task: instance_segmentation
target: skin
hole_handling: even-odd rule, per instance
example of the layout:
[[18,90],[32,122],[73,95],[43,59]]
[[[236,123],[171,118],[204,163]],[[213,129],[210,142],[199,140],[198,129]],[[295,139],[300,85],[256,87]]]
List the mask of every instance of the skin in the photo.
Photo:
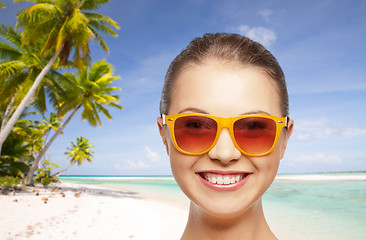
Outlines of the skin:
[[[252,157],[242,154],[234,145],[230,137],[228,129],[223,129],[216,145],[207,153],[197,156],[186,155],[178,151],[174,146],[168,128],[162,125],[162,118],[157,118],[158,124],[161,136],[171,163],[171,168],[176,181],[182,190],[191,200],[189,219],[182,239],[211,239],[252,239],[277,239],[269,228],[263,213],[261,197],[271,184],[276,175],[280,161],[284,155],[287,143],[293,129],[293,121],[289,121],[288,130],[283,129],[277,144],[271,153],[262,157]],[[258,68],[231,63],[224,63],[217,61],[209,61],[202,64],[190,66],[182,71],[176,80],[172,93],[172,99],[168,114],[187,113],[203,113],[215,116],[229,117],[259,113],[277,116],[282,116],[277,86],[272,78]],[[203,171],[218,171],[243,171],[251,173],[247,182],[237,190],[231,191],[216,191],[204,185],[195,173]]]

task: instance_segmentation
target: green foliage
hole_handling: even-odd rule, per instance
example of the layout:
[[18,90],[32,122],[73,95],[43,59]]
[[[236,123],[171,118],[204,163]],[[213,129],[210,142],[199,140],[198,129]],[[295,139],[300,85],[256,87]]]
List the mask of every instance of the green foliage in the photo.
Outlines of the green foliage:
[[102,14],[90,13],[89,11],[97,10],[109,1],[103,0],[93,0],[83,1],[67,0],[51,1],[33,0],[36,4],[21,11],[17,16],[18,18],[17,25],[23,28],[23,44],[34,45],[41,41],[43,44],[42,49],[42,53],[55,52],[60,51],[58,64],[63,65],[69,61],[69,55],[73,54],[72,58],[73,65],[80,69],[85,67],[88,63],[90,59],[90,48],[89,43],[91,39],[98,42],[105,51],[109,52],[107,45],[98,32],[114,36],[118,36],[114,29],[119,29],[119,25],[111,18]]
[[94,152],[90,150],[93,146],[89,141],[89,140],[83,137],[78,137],[76,143],[72,142],[71,141],[72,146],[67,148],[69,151],[65,153],[70,160],[72,164],[78,163],[79,167],[85,160],[89,162],[91,162],[94,157],[93,154]]
[[[23,115],[18,121],[2,146],[0,158],[0,176],[8,176],[24,178],[24,175],[35,160],[37,155],[41,158],[39,154],[44,148],[51,131],[57,131],[64,126],[61,120],[70,112],[82,108],[82,119],[94,126],[101,126],[100,114],[112,119],[107,107],[122,108],[119,104],[119,96],[113,92],[119,88],[111,86],[119,76],[113,76],[113,66],[105,61],[98,61],[90,68],[90,41],[94,40],[108,53],[108,46],[100,35],[104,34],[116,37],[119,26],[114,20],[109,17],[99,13],[92,12],[100,9],[101,6],[109,2],[109,0],[62,0],[56,1],[32,0],[32,6],[21,10],[17,16],[17,25],[13,27],[0,24],[0,125],[6,123],[31,87],[36,78],[55,53],[60,50],[58,57],[32,97],[32,107],[37,110],[37,114],[44,115],[47,110],[46,103],[51,104],[58,115],[51,113],[49,118],[39,121],[25,120]],[[91,161],[93,157],[92,146],[87,139],[81,138],[71,147],[78,147],[79,150],[69,148],[68,157],[71,163],[80,165],[84,161]],[[38,169],[36,180],[45,186],[58,179],[51,175],[51,169],[59,167],[46,160],[42,167]],[[55,70],[77,67],[78,75],[71,73],[61,74]],[[16,4],[27,0],[14,0]],[[0,7],[6,7],[1,2]],[[38,165],[34,164],[32,171]],[[33,176],[33,172],[29,176]]]
[[[26,119],[21,119],[17,121],[17,122],[12,131],[4,143],[2,147],[2,158],[9,158],[13,161],[22,162],[28,165],[34,159],[34,155],[40,150],[43,145],[43,140],[44,132],[40,129],[38,121],[24,120]],[[0,118],[1,121],[1,115]]]
[[2,157],[0,163],[0,176],[11,176],[16,177],[18,176],[23,177],[25,172],[26,172],[29,170],[29,166],[23,162],[17,161],[10,157]]
[[98,125],[100,127],[101,125],[100,112],[110,120],[113,119],[106,107],[111,107],[119,109],[123,108],[118,104],[119,100],[119,95],[115,94],[115,90],[119,92],[120,88],[111,85],[120,77],[113,74],[113,66],[104,60],[100,60],[93,64],[90,68],[86,69],[80,70],[77,75],[73,73],[65,73],[64,76],[68,79],[61,82],[62,91],[58,92],[61,97],[58,116],[62,117],[73,109],[82,108],[82,119],[87,121],[90,125],[94,126]]
[[38,172],[35,178],[35,181],[42,184],[45,187],[47,187],[50,183],[59,181],[59,178],[51,175],[52,167],[56,168],[60,167],[58,165],[45,159],[43,163],[43,167],[37,169],[37,173]]
[[55,179],[51,177],[48,175],[46,175],[43,179],[42,177],[41,184],[45,187],[47,187],[50,183],[55,182]]
[[7,176],[5,177],[0,177],[0,189],[10,189],[14,190],[19,189],[24,186],[21,182],[21,179],[18,177]]
[[35,142],[35,136],[28,133],[22,133],[17,130],[20,125],[17,125],[17,128],[12,131],[4,143],[2,147],[2,154],[0,157],[0,176],[12,176],[16,177],[18,176],[23,177],[25,173],[29,170],[29,164],[34,158],[29,154],[32,152],[33,146],[28,140],[31,139]]
[[[44,67],[45,62],[47,62],[49,57],[43,57],[40,53],[40,46],[29,45],[22,43],[22,33],[17,31],[12,25],[7,26],[0,24],[0,37],[5,41],[0,43],[0,105],[7,106],[11,100],[15,101],[15,105],[19,104],[33,83],[35,79]],[[46,110],[46,99],[49,98],[52,103],[56,101],[55,90],[58,84],[54,81],[53,77],[60,74],[52,68],[51,70],[45,77],[45,81],[39,86],[33,99],[32,105],[43,114]]]

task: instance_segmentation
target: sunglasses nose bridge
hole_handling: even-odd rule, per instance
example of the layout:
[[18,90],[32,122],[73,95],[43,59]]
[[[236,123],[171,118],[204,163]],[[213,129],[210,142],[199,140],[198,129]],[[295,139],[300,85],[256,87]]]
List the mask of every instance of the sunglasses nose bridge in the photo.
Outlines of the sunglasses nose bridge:
[[220,128],[228,128],[230,131],[230,129],[232,125],[232,119],[230,118],[217,118],[217,122],[219,123]]
[[[231,118],[226,118],[218,117],[217,116],[216,121],[218,125],[217,133],[217,137],[219,137],[223,128],[229,129],[228,130],[229,132],[232,137],[233,131],[233,124],[234,120]],[[231,140],[235,141],[234,139]]]

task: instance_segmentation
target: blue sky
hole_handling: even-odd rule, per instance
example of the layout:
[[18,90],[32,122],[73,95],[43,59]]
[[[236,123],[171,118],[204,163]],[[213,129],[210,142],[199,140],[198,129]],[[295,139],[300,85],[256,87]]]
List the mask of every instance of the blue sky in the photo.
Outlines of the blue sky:
[[[109,122],[104,118],[102,128],[94,128],[80,120],[80,113],[70,124],[49,150],[50,159],[63,167],[69,164],[64,153],[67,147],[80,136],[88,137],[94,146],[95,158],[92,163],[70,169],[67,174],[95,174],[132,175],[171,174],[168,160],[156,126],[161,91],[165,74],[171,60],[194,38],[206,32],[230,32],[244,34],[264,44],[277,58],[285,72],[290,98],[290,115],[295,121],[295,128],[285,156],[280,165],[279,173],[291,173],[337,171],[357,171],[366,170],[366,1],[361,0],[341,1],[343,0],[305,1],[277,0],[276,1],[196,0],[173,1],[167,0],[146,0],[124,1],[112,0],[110,4],[103,7],[100,11],[116,20],[121,26],[118,38],[105,38],[111,50],[110,54],[105,54],[98,46],[93,45],[93,57],[94,61],[104,58],[115,66],[117,76],[121,76],[116,85],[122,88],[121,99],[122,111],[112,110],[113,120]],[[7,5],[7,9],[0,9],[0,22],[6,24],[15,23],[16,6],[9,0],[3,0]]]

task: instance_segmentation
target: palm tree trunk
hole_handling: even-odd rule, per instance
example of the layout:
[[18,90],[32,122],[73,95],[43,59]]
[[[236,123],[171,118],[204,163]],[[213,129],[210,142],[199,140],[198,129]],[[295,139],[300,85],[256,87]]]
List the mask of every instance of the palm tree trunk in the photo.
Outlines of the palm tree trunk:
[[62,170],[58,172],[51,176],[53,177],[57,177],[64,173],[65,172],[73,166],[75,165],[75,163],[71,163],[68,167],[63,170]]
[[[15,95],[11,100],[5,111],[1,126],[0,133],[2,132],[6,125],[11,115],[13,106],[14,106],[15,100]],[[1,148],[0,151],[1,153]]]
[[77,111],[80,109],[81,105],[80,105],[76,107],[65,122],[58,130],[50,139],[46,144],[33,162],[27,174],[26,181],[26,185],[29,186],[33,186],[34,184],[33,180],[34,172],[35,172],[40,161],[47,151],[48,149],[57,137],[63,130],[68,124],[71,120]]
[[63,47],[64,46],[61,46],[58,51],[54,54],[50,60],[37,77],[33,84],[15,111],[6,125],[0,133],[0,157],[1,155],[1,150],[2,146],[12,129],[22,113],[23,113],[24,109],[28,106],[39,85],[44,77],[48,72],[52,66],[57,57],[61,51]]

